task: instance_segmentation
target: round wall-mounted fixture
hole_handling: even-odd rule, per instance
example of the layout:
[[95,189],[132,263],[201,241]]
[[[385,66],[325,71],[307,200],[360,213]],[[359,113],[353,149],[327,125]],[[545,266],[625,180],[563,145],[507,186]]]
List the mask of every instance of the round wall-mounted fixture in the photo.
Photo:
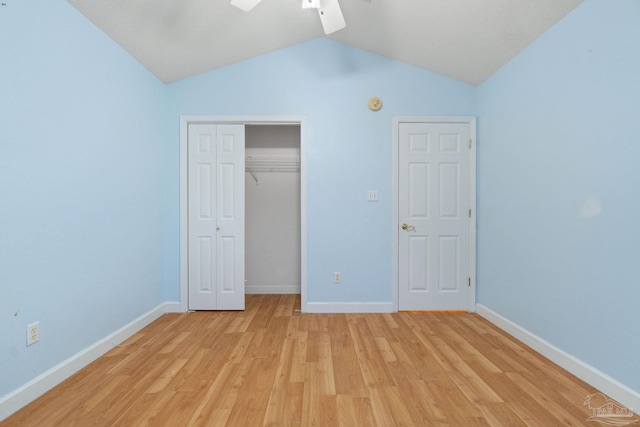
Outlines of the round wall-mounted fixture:
[[380,98],[378,97],[372,97],[369,101],[368,105],[370,110],[375,111],[377,111],[381,109],[382,107],[382,102]]

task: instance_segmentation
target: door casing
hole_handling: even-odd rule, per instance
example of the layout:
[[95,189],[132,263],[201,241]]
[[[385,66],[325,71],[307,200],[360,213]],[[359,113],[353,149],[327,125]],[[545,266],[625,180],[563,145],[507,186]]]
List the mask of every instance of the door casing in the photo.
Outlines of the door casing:
[[393,233],[392,266],[393,288],[393,306],[397,312],[399,308],[399,197],[398,191],[399,173],[399,131],[400,123],[459,123],[468,124],[472,146],[470,150],[469,169],[469,206],[471,206],[471,217],[469,223],[469,274],[470,282],[468,312],[476,312],[476,298],[476,150],[477,146],[476,133],[476,118],[469,116],[398,116],[393,118],[393,135],[392,168],[393,210],[392,227]]
[[307,125],[306,117],[302,116],[180,116],[180,123],[180,312],[188,312],[188,150],[188,132],[189,124],[232,124],[299,125],[300,129],[300,184],[301,246],[301,312],[307,312],[307,266],[307,256],[306,251],[307,243],[306,185],[307,155],[306,129]]

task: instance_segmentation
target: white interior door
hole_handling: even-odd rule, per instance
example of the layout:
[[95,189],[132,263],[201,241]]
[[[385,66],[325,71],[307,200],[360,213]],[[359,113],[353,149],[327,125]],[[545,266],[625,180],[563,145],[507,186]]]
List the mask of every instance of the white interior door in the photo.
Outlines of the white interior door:
[[398,306],[400,310],[446,310],[469,309],[470,277],[469,241],[470,221],[470,123],[399,123],[398,130],[398,226]]
[[193,310],[244,310],[244,125],[189,124],[188,132],[188,309]]

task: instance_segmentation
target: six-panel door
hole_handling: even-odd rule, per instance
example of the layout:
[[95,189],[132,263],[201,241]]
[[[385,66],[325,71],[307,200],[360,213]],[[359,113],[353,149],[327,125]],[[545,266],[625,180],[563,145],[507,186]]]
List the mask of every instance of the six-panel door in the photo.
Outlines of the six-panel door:
[[468,309],[469,299],[469,147],[470,133],[468,123],[400,123],[398,139],[399,159],[398,199],[399,223],[398,256],[399,310],[439,310]]

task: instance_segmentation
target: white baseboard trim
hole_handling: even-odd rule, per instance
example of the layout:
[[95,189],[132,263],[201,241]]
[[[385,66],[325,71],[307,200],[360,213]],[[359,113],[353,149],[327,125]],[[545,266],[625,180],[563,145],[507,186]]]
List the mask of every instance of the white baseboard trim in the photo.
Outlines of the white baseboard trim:
[[170,302],[165,302],[164,304],[165,310],[164,308],[164,313],[184,313],[185,311],[183,310],[180,302],[172,301]]
[[558,365],[605,394],[625,407],[636,410],[640,409],[640,392],[633,390],[599,370],[557,347],[481,304],[476,304],[476,313]]
[[326,303],[322,302],[307,302],[304,312],[309,313],[391,313],[395,311],[393,303],[391,302],[374,303],[370,302],[330,302]]
[[0,422],[6,418],[71,376],[121,343],[167,312],[181,312],[172,310],[176,307],[181,308],[178,302],[163,303],[107,336],[55,366],[13,391],[0,398]]
[[298,285],[245,285],[245,294],[301,294],[301,287]]

